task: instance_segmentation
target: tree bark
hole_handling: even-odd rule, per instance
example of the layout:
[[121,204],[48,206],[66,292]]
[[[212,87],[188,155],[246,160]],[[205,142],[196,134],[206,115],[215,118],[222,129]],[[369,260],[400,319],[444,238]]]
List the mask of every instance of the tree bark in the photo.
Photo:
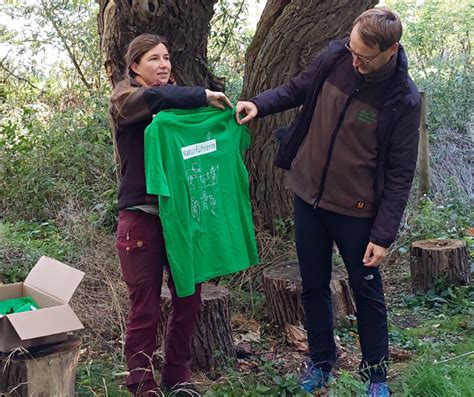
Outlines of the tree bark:
[[167,39],[172,59],[173,73],[179,85],[201,85],[215,90],[223,88],[223,80],[210,74],[207,65],[207,47],[209,27],[209,23],[214,13],[213,7],[217,0],[204,1],[196,0],[167,0],[163,1],[155,0],[99,0],[100,7],[98,19],[98,26],[102,56],[106,71],[113,85],[123,79],[125,68],[124,56],[130,40],[143,33],[157,34]]
[[412,283],[412,290],[415,292],[425,292],[434,286],[436,281],[442,279],[451,284],[458,285],[469,285],[470,281],[470,270],[469,255],[465,240],[421,240],[413,243],[410,251],[411,257],[410,264]]
[[31,348],[27,351],[23,350],[9,354],[0,354],[0,395],[4,394],[21,397],[45,397],[56,396],[73,397],[75,393],[75,380],[81,342],[79,338],[71,338],[64,342],[56,344]]
[[[353,20],[363,11],[377,4],[377,0],[324,0],[318,1],[296,0],[268,0],[257,27],[256,33],[247,53],[243,92],[241,98],[247,100],[264,90],[281,85],[305,69],[314,56],[333,39],[342,37],[350,32]],[[250,186],[257,226],[275,231],[274,221],[288,219],[291,215],[291,193],[285,188],[283,171],[272,166],[276,145],[272,137],[273,131],[277,128],[291,123],[298,111],[290,110],[277,115],[253,121],[250,126],[253,143],[247,159],[250,176]]]
[[[302,288],[298,262],[294,261],[290,261],[273,266],[265,270],[263,274],[263,284],[266,300],[267,314],[275,325],[282,328],[287,324],[298,326],[305,323],[304,312],[301,300],[301,296]],[[332,294],[333,314],[335,326],[339,322],[349,323],[348,316],[356,314],[353,296],[349,287],[346,272],[337,267],[333,267],[332,276],[330,286]]]
[[[206,372],[211,378],[215,376],[216,370],[230,359],[235,358],[236,353],[232,337],[230,321],[230,295],[228,290],[222,287],[209,284],[203,284],[201,293],[202,303],[199,313],[196,329],[192,341],[192,352],[193,368]],[[166,326],[171,309],[171,296],[168,288],[163,288],[161,299],[161,310],[160,323],[158,333],[159,344],[164,352],[164,341],[166,337]]]

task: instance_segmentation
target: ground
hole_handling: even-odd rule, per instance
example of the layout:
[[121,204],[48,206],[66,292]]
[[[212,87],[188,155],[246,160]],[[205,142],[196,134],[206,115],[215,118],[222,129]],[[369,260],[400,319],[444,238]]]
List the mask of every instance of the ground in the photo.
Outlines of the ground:
[[[383,267],[390,327],[390,349],[392,362],[388,376],[391,389],[394,395],[407,396],[473,396],[474,320],[473,316],[474,286],[452,288],[442,285],[424,295],[412,295],[407,261],[399,257]],[[234,340],[238,342],[238,358],[229,362],[226,367],[217,369],[213,377],[196,370],[192,379],[205,397],[262,396],[306,396],[298,388],[298,379],[306,360],[306,345],[304,335],[295,334],[289,335],[273,326],[265,315],[264,304],[257,304],[252,309],[233,314],[232,321]],[[358,379],[356,373],[360,357],[356,327],[354,323],[348,327],[337,327],[338,363],[335,371],[335,382],[327,389],[315,394],[326,396],[344,396],[363,395],[365,387]],[[93,381],[94,371],[107,375],[103,384],[109,383],[108,395],[127,395],[124,389],[125,368],[120,364],[110,365],[108,356],[90,363],[90,372],[84,372],[84,361],[81,368],[82,372],[78,382],[80,396],[93,396],[90,387],[100,394]],[[260,293],[254,293],[254,297],[258,303],[263,300]],[[105,367],[97,368],[92,367],[102,362]],[[115,370],[114,379],[109,375]]]

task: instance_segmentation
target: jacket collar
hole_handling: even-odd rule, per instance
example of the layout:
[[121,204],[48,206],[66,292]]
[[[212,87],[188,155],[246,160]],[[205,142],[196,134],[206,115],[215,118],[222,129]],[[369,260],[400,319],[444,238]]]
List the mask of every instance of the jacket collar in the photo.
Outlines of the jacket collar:
[[[389,105],[399,100],[401,95],[410,90],[409,85],[408,62],[406,54],[402,45],[400,43],[399,46],[396,62],[397,62],[395,74],[392,77],[394,85],[391,94],[383,105]],[[346,36],[345,38],[331,41],[328,46],[329,52],[342,56],[346,55],[351,56],[345,47],[345,44],[348,38]]]

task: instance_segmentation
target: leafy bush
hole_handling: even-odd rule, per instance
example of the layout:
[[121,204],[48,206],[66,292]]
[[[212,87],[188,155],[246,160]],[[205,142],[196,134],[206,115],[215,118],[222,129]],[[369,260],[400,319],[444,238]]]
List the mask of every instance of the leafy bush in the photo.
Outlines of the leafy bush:
[[465,241],[471,253],[474,253],[474,238],[469,233],[470,228],[474,221],[474,211],[469,199],[463,191],[458,186],[454,178],[448,178],[443,195],[437,195],[433,198],[424,195],[418,203],[413,193],[409,202],[400,231],[398,239],[392,248],[393,251],[398,250],[399,253],[407,255],[412,242],[419,240],[432,239],[461,239]]
[[0,124],[0,205],[5,209],[4,215],[11,219],[35,219],[41,222],[56,218],[57,214],[69,205],[80,206],[92,212],[95,220],[109,227],[114,223],[113,212],[116,206],[115,195],[115,177],[111,136],[106,118],[106,101],[103,96],[85,98],[76,106],[67,108],[61,111],[52,111],[46,106],[37,106],[25,105]]
[[451,1],[426,0],[422,2],[415,0],[390,0],[385,3],[400,14],[404,27],[404,33],[401,41],[407,52],[410,65],[410,72],[419,89],[427,92],[428,104],[428,124],[432,137],[442,128],[451,128],[466,132],[472,122],[473,110],[473,99],[472,94],[474,87],[472,56],[470,50],[472,44],[470,34],[473,18],[472,5],[469,0]]

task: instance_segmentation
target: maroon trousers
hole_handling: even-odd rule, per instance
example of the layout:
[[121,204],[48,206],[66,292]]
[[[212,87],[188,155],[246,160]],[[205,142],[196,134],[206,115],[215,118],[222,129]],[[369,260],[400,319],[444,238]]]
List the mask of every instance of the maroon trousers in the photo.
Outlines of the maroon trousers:
[[[164,268],[168,266],[162,227],[159,217],[141,211],[121,210],[119,216],[116,245],[120,261],[123,277],[129,292],[129,313],[126,331],[125,352],[129,374],[126,387],[135,395],[147,395],[147,392],[157,388],[153,373],[153,355],[157,347],[157,328],[159,320],[161,288]],[[165,359],[162,371],[162,384],[167,387],[171,387],[179,383],[191,381],[191,342],[201,301],[201,284],[196,285],[195,295],[183,298],[178,297],[170,275],[168,284],[172,298],[172,309],[168,320],[165,347]]]

